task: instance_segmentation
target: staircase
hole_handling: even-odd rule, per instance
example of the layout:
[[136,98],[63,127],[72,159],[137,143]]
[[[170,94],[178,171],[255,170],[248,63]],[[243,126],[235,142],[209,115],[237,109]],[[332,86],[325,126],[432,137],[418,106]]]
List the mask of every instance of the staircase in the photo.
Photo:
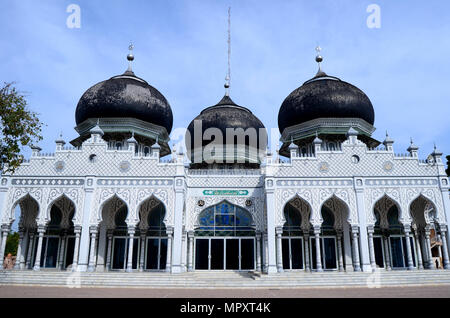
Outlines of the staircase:
[[420,285],[450,285],[450,270],[393,271],[382,271],[373,273],[351,272],[347,273],[333,272],[314,273],[296,272],[288,272],[269,275],[250,272],[193,272],[178,274],[173,274],[158,272],[135,272],[131,273],[119,272],[73,272],[51,271],[44,270],[40,271],[32,271],[2,270],[0,274],[0,285],[32,285],[72,287],[125,287],[148,288],[280,288],[326,288],[359,287],[409,286]]

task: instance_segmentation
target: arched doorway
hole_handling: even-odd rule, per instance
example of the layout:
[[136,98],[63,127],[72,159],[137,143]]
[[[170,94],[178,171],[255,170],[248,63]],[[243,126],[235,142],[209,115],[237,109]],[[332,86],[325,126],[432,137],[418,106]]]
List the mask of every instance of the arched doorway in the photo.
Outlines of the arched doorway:
[[439,269],[450,268],[449,263],[447,245],[447,238],[446,227],[442,228],[437,218],[435,205],[428,199],[421,195],[410,204],[410,213],[413,221],[412,222],[413,236],[417,253],[418,263],[418,268]]
[[[402,269],[417,267],[417,259],[414,239],[409,234],[409,229],[407,235],[403,225],[399,219],[399,207],[393,200],[384,195],[374,206],[374,213],[376,220],[374,227],[374,246],[375,262],[377,267],[383,267],[388,270],[393,269]],[[411,264],[408,262],[411,258]]]
[[168,270],[168,252],[169,238],[167,229],[164,220],[166,212],[163,203],[154,197],[148,199],[141,205],[139,214],[140,216],[140,222],[138,226],[140,237],[140,255],[139,270],[160,271]]
[[251,215],[247,210],[223,200],[223,202],[207,208],[200,213],[197,226],[195,232],[194,262],[196,270],[231,270],[235,271],[254,270],[256,265],[255,229]]
[[305,201],[299,198],[296,198],[287,203],[284,209],[284,216],[286,221],[283,226],[282,239],[281,238],[282,266],[283,270],[293,271],[298,270],[309,270],[310,259],[309,258],[309,246],[305,246],[305,244],[309,244],[309,239],[308,239],[311,226],[309,222],[310,210],[309,204]]

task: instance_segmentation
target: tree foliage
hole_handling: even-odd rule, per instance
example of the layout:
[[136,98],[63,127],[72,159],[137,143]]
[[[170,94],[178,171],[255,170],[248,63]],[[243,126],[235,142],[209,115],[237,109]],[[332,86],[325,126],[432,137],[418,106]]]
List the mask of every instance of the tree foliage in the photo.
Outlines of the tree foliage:
[[6,243],[5,252],[5,256],[11,253],[12,256],[16,256],[18,247],[19,239],[19,233],[15,232],[13,233],[8,235]]
[[23,157],[20,155],[21,147],[30,146],[34,143],[42,139],[41,133],[42,125],[37,116],[37,114],[28,109],[26,100],[24,95],[19,92],[14,86],[14,83],[4,83],[4,86],[0,88],[0,172],[13,171],[21,164]]

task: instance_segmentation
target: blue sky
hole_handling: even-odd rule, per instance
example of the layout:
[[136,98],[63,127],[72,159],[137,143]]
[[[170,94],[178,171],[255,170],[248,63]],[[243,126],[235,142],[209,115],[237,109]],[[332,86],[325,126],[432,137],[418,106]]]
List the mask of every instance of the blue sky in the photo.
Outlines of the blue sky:
[[[405,0],[339,1],[286,1],[243,0],[237,1],[188,0],[136,1],[98,1],[2,0],[0,7],[0,77],[1,82],[16,81],[19,89],[27,93],[30,107],[39,113],[46,126],[43,131],[44,139],[40,144],[44,152],[54,152],[54,141],[61,131],[66,142],[76,137],[74,112],[78,101],[84,91],[96,83],[124,72],[127,67],[126,56],[130,39],[135,45],[134,72],[166,95],[174,114],[174,127],[185,127],[203,108],[215,104],[224,94],[223,86],[226,68],[227,7],[232,6],[232,79],[231,96],[236,103],[250,108],[268,128],[276,127],[279,107],[287,95],[317,72],[314,47],[320,44],[324,58],[323,67],[325,71],[357,86],[369,96],[375,108],[375,138],[383,141],[386,129],[395,141],[395,152],[406,152],[411,136],[420,148],[420,157],[424,158],[432,151],[434,141],[445,155],[450,154],[450,108],[448,104],[450,97],[450,64],[447,56],[450,49],[450,1],[418,1]],[[71,2],[81,7],[81,29],[68,29],[66,8]],[[369,29],[366,24],[368,4],[377,3],[381,9],[381,29]]]

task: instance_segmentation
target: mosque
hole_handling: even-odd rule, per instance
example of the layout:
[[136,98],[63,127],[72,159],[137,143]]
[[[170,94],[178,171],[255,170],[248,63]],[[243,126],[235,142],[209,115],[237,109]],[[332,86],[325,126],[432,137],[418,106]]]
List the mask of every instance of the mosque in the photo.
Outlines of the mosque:
[[55,153],[44,154],[38,146],[32,146],[32,154],[13,174],[6,173],[0,176],[0,211],[1,231],[0,266],[3,261],[7,236],[16,220],[20,237],[15,270],[98,271],[138,271],[179,273],[194,271],[251,271],[270,274],[288,271],[349,271],[449,269],[448,223],[450,219],[449,182],[442,159],[443,154],[435,148],[425,161],[418,158],[418,146],[411,141],[407,155],[394,152],[394,140],[386,134],[384,142],[373,138],[375,114],[371,100],[357,87],[321,70],[322,56],[318,53],[319,72],[282,100],[278,114],[281,148],[267,149],[267,133],[263,124],[248,108],[238,105],[230,98],[228,81],[225,96],[215,105],[206,107],[186,129],[186,151],[169,147],[173,118],[171,106],[162,93],[134,73],[131,66],[134,57],[130,49],[128,71],[91,86],[80,98],[75,113],[77,137],[67,146],[62,138],[57,139]]

